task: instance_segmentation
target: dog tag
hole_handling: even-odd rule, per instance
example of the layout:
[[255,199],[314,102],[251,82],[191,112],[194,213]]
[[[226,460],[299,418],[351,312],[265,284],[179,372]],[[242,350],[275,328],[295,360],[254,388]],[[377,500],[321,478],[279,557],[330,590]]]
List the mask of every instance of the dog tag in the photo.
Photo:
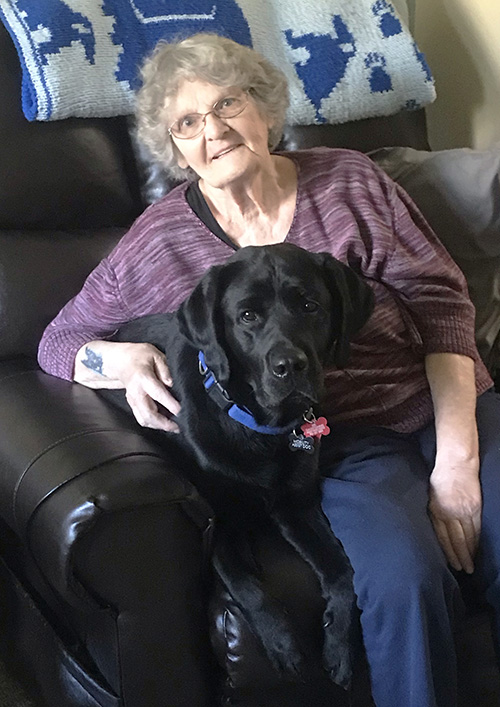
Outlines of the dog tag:
[[291,451],[303,451],[309,454],[314,453],[315,447],[314,438],[310,438],[306,437],[302,434],[297,434],[294,430],[289,436],[289,447]]
[[330,433],[330,429],[328,426],[327,421],[325,417],[321,417],[317,418],[313,418],[312,420],[308,420],[300,427],[303,433],[306,437],[310,437],[321,438],[322,436],[326,436]]

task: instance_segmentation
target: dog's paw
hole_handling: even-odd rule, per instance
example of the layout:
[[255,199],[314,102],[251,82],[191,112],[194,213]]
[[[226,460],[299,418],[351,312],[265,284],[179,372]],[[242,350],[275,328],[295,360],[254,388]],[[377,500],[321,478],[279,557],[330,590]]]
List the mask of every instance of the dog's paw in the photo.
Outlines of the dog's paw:
[[353,659],[356,636],[354,612],[339,611],[337,606],[337,611],[328,607],[323,616],[324,626],[323,665],[327,671],[332,681],[344,688],[348,688],[350,684],[353,670]]
[[305,659],[301,652],[294,647],[287,647],[284,651],[276,650],[274,646],[271,650],[267,645],[266,650],[267,654],[275,670],[283,677],[291,679],[295,681],[303,679],[305,674]]
[[302,679],[305,671],[305,658],[295,637],[286,623],[274,617],[271,620],[269,616],[266,626],[259,631],[259,636],[268,657],[274,668],[281,675],[296,680]]
[[330,644],[327,649],[326,644],[323,651],[323,665],[332,681],[347,690],[351,683],[353,670],[352,649],[350,645],[337,645],[334,650]]

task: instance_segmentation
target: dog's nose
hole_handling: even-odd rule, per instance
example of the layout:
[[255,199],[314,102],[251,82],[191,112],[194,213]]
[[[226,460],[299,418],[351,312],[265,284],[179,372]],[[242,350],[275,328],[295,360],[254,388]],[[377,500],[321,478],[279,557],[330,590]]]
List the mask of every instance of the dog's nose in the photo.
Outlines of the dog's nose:
[[272,373],[277,377],[284,378],[295,373],[300,373],[306,371],[308,367],[308,360],[306,354],[302,351],[298,349],[290,350],[272,353],[270,361]]

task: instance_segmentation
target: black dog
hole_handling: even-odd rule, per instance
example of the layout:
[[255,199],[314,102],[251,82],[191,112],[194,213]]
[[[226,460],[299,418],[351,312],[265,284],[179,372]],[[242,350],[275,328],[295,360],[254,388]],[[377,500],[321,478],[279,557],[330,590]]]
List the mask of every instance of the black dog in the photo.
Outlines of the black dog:
[[165,352],[174,383],[173,392],[181,404],[179,441],[195,459],[189,478],[214,509],[217,521],[212,563],[275,666],[281,671],[299,673],[303,657],[285,616],[275,601],[265,595],[248,548],[249,533],[257,533],[264,523],[271,522],[316,572],[325,602],[323,662],[334,681],[346,687],[351,678],[353,631],[357,622],[351,566],[321,509],[318,464],[318,444],[301,430],[323,395],[323,368],[328,365],[345,366],[349,352],[349,338],[365,323],[373,308],[372,290],[349,268],[325,253],[312,254],[289,244],[246,248],[235,253],[225,264],[210,269],[175,315],[152,315],[123,326],[114,340],[152,343]]

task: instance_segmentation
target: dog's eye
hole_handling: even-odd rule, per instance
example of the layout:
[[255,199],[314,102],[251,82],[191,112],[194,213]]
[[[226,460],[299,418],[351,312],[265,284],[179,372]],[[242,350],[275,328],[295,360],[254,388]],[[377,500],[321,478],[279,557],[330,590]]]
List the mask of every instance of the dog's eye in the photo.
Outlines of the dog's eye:
[[305,311],[309,313],[316,312],[318,309],[318,304],[314,301],[309,301],[311,300],[304,302],[303,307]]
[[252,310],[246,310],[242,312],[241,316],[241,320],[245,322],[254,322],[257,320],[258,316],[256,312]]

